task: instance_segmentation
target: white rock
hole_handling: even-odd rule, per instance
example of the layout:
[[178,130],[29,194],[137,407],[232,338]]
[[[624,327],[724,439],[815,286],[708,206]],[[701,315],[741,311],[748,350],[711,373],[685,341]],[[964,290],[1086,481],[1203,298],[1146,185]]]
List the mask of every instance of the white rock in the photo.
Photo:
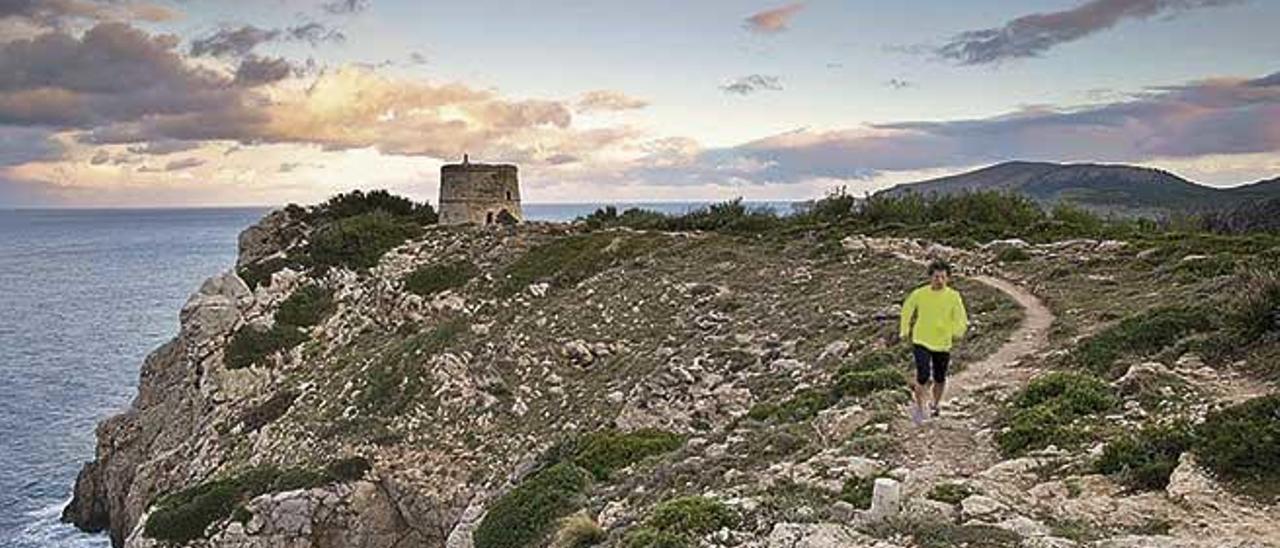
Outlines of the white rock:
[[977,519],[990,518],[1006,511],[1007,507],[998,501],[989,497],[981,495],[972,495],[961,501],[961,511],[962,521],[966,521]]
[[869,516],[873,520],[896,516],[900,513],[902,504],[901,497],[901,483],[896,480],[888,478],[877,478],[874,483],[871,505]]

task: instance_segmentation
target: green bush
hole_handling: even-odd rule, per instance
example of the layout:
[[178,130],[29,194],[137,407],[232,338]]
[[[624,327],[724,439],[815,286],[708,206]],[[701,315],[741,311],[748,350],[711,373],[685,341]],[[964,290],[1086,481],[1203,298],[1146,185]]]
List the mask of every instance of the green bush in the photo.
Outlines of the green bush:
[[478,548],[519,548],[543,544],[552,532],[558,520],[570,514],[580,506],[591,480],[588,472],[570,463],[560,463],[538,472],[526,479],[505,495],[494,501],[473,534],[474,545]]
[[261,329],[252,325],[245,325],[233,335],[225,351],[224,362],[227,369],[239,369],[254,366],[264,365],[266,358],[280,351],[290,349],[306,340],[306,335],[293,326],[276,325],[269,329]]
[[1012,246],[1004,246],[998,253],[996,257],[998,261],[1003,263],[1020,262],[1024,262],[1030,260],[1030,255],[1024,250],[1018,247]]
[[407,291],[422,296],[430,296],[443,291],[463,286],[471,279],[480,274],[478,267],[469,261],[462,260],[449,263],[426,265],[416,270],[405,279],[405,286]]
[[934,500],[954,505],[959,504],[966,498],[976,493],[970,486],[960,483],[941,483],[933,486],[927,496],[928,499]]
[[237,274],[251,290],[269,283],[273,274],[287,267],[296,267],[298,262],[282,257],[274,257],[242,266],[237,269]]
[[1249,344],[1265,336],[1280,332],[1280,277],[1274,269],[1258,269],[1249,271],[1244,277],[1238,293],[1239,298],[1229,319],[1229,325],[1236,334],[1240,343]]
[[1176,466],[1182,453],[1191,447],[1193,440],[1191,427],[1185,423],[1160,426],[1149,426],[1135,433],[1125,435],[1107,444],[1096,466],[1098,472],[1115,477],[1122,484],[1136,490],[1163,490],[1168,484],[1170,475]]
[[870,507],[874,491],[874,483],[877,478],[881,477],[885,477],[882,473],[867,477],[863,477],[853,476],[847,479],[844,483],[838,498],[858,508],[866,509]]
[[1006,456],[1017,456],[1029,451],[1055,445],[1061,448],[1076,445],[1086,440],[1088,431],[1076,422],[1096,420],[1099,414],[1114,408],[1117,402],[1106,383],[1096,378],[1072,373],[1056,372],[1035,379],[1015,397],[1001,420],[1003,428],[996,434],[996,443]]
[[336,195],[325,202],[310,209],[306,214],[311,221],[332,221],[379,212],[389,215],[408,219],[419,224],[435,224],[438,216],[430,204],[414,202],[410,199],[392,194],[385,190],[376,190],[366,193],[360,190],[355,190],[347,193]]
[[650,527],[663,532],[682,534],[701,535],[713,532],[721,528],[735,526],[738,520],[737,514],[720,500],[700,496],[690,496],[664,501],[655,507],[647,522]]
[[897,370],[886,368],[877,368],[868,370],[847,372],[843,374],[837,379],[835,390],[839,397],[859,397],[879,391],[896,389],[907,386],[902,374]]
[[1280,500],[1280,394],[1270,394],[1210,413],[1196,429],[1194,451],[1199,461],[1221,478],[1247,493],[1268,500]]
[[1095,334],[1073,350],[1070,360],[1094,374],[1116,379],[1125,372],[1115,364],[1121,356],[1144,356],[1152,354],[1176,342],[1187,335],[1208,330],[1212,327],[1211,312],[1197,307],[1172,306],[1141,312]]
[[292,326],[303,328],[309,327],[319,324],[336,310],[337,306],[333,298],[332,290],[313,284],[297,289],[286,299],[281,303],[274,316],[277,325]]
[[320,487],[338,482],[350,481],[350,478],[335,474],[334,469],[349,470],[357,459],[367,468],[368,463],[359,457],[335,463],[325,470],[319,471],[303,468],[279,468],[272,466],[262,466],[245,470],[238,474],[205,482],[162,497],[156,502],[143,530],[145,537],[176,544],[184,544],[204,537],[210,525],[231,517],[243,520],[248,514],[242,504],[262,494]]
[[375,267],[382,255],[409,239],[421,233],[421,226],[402,217],[397,217],[379,210],[354,216],[340,218],[317,229],[306,248],[309,265],[320,270],[329,267],[343,267],[355,269]]
[[606,480],[613,472],[652,456],[670,452],[683,445],[685,439],[678,434],[652,429],[643,429],[631,432],[620,432],[612,430],[605,430],[587,434],[578,441],[573,462],[589,472],[598,480]]

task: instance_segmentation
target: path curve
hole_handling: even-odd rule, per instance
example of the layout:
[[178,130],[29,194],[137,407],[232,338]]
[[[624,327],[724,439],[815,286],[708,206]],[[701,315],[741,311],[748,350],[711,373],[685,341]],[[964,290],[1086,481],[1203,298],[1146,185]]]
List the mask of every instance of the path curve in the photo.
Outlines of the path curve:
[[[1055,317],[1046,305],[1026,288],[1004,279],[988,275],[973,275],[971,279],[1002,292],[1014,300],[1025,311],[1022,320],[1006,342],[993,353],[953,375],[949,379],[940,417],[931,419],[918,428],[904,416],[894,424],[895,431],[903,433],[902,442],[903,464],[912,470],[906,486],[908,492],[921,492],[941,480],[971,477],[1002,460],[992,440],[998,407],[982,400],[982,392],[992,389],[1012,390],[1025,385],[1036,372],[1033,368],[1018,366],[1023,359],[1043,351],[1048,347],[1048,334]],[[924,262],[914,257],[902,256],[913,262]]]

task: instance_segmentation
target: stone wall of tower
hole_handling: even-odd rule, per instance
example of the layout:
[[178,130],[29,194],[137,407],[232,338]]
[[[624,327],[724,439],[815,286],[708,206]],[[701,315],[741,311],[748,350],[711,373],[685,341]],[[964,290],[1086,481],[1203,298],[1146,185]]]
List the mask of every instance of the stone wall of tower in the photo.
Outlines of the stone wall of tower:
[[504,164],[483,164],[463,163],[444,165],[441,170],[440,191],[440,224],[446,225],[472,223],[477,224],[491,224],[497,222],[500,212],[505,211],[518,221],[524,221],[520,203],[518,172],[516,166]]

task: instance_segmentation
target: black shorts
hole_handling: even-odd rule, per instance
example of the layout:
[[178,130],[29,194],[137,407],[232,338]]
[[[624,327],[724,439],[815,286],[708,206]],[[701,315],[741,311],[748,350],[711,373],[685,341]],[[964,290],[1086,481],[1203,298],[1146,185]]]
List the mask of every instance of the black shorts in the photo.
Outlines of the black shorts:
[[947,371],[950,359],[950,352],[935,352],[923,346],[917,344],[912,346],[917,372],[916,378],[918,384],[926,384],[932,378],[937,384],[945,383]]

